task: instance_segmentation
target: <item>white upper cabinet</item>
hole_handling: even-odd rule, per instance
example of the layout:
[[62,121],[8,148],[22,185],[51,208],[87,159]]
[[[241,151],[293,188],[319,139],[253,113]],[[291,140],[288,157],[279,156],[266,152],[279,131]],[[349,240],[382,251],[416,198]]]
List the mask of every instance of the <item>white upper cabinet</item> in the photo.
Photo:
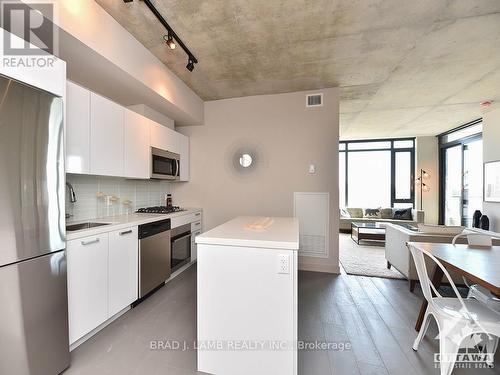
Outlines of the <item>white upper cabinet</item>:
[[180,154],[180,181],[189,181],[189,138],[167,127],[153,121],[131,110],[75,84],[67,82],[66,117],[65,127],[66,135],[66,172],[71,173],[146,179],[150,179],[150,160],[151,156],[150,147],[154,147],[175,153]]
[[90,173],[93,174],[107,176],[124,176],[124,108],[117,104],[109,100],[94,93],[91,93],[90,140]]
[[180,159],[180,181],[189,181],[190,169],[189,162],[190,164],[189,151],[190,151],[189,138],[183,134],[177,133],[179,149]]
[[131,178],[147,179],[150,175],[149,171],[150,167],[150,121],[146,118],[128,109],[125,109],[124,120],[124,177]]
[[178,133],[171,129],[165,126],[159,124],[151,120],[150,127],[150,138],[151,146],[164,150],[176,153],[179,153],[179,148],[177,135]]
[[65,124],[66,138],[66,171],[69,173],[86,174],[90,174],[90,91],[70,82],[67,82],[66,101],[66,120]]

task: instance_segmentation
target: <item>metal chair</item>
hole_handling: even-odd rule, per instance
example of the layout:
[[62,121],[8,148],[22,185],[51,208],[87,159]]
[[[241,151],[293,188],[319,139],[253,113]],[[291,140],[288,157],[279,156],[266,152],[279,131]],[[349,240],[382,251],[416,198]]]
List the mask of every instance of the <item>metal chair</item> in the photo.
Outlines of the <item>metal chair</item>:
[[[438,259],[428,252],[409,243],[408,247],[412,254],[423,293],[428,303],[422,327],[413,344],[413,348],[416,352],[429,326],[431,315],[436,320],[439,332],[440,350],[440,375],[450,375],[453,370],[461,343],[464,339],[476,334],[486,334],[489,342],[500,335],[500,314],[494,311],[475,299],[463,299],[457,289],[450,275]],[[443,272],[457,298],[443,298],[429,279],[425,258],[431,259]],[[487,349],[493,348],[491,344],[486,344]],[[491,364],[491,357],[486,361]],[[431,293],[434,292],[435,298]]]

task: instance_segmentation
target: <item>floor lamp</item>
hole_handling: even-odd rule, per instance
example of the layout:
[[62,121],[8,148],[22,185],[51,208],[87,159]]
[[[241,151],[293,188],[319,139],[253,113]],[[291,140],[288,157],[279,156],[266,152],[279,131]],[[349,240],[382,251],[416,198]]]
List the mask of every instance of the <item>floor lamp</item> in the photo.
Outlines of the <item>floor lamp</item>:
[[431,190],[430,189],[428,185],[423,182],[431,177],[430,176],[425,170],[421,169],[420,169],[420,176],[416,179],[416,184],[420,186],[420,210],[423,210],[423,192],[427,192]]

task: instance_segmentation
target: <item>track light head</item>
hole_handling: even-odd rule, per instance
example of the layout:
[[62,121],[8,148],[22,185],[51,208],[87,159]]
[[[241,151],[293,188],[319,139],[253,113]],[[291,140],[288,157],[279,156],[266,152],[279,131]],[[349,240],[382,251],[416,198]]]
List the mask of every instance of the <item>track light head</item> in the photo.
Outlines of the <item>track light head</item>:
[[188,57],[188,62],[186,66],[186,69],[190,71],[191,73],[194,69],[194,62],[192,58],[190,57]]
[[173,50],[174,49],[176,48],[176,45],[173,38],[171,34],[169,33],[168,35],[164,35],[163,37],[168,47]]

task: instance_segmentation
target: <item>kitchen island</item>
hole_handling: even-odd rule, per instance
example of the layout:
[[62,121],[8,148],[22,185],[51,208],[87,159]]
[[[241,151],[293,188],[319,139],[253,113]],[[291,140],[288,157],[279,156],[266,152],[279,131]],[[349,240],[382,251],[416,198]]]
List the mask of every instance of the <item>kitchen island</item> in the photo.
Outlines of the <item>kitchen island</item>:
[[296,218],[239,217],[196,237],[198,248],[197,289],[197,324],[198,371],[219,375],[232,374],[297,374],[297,275],[299,239],[299,224]]

